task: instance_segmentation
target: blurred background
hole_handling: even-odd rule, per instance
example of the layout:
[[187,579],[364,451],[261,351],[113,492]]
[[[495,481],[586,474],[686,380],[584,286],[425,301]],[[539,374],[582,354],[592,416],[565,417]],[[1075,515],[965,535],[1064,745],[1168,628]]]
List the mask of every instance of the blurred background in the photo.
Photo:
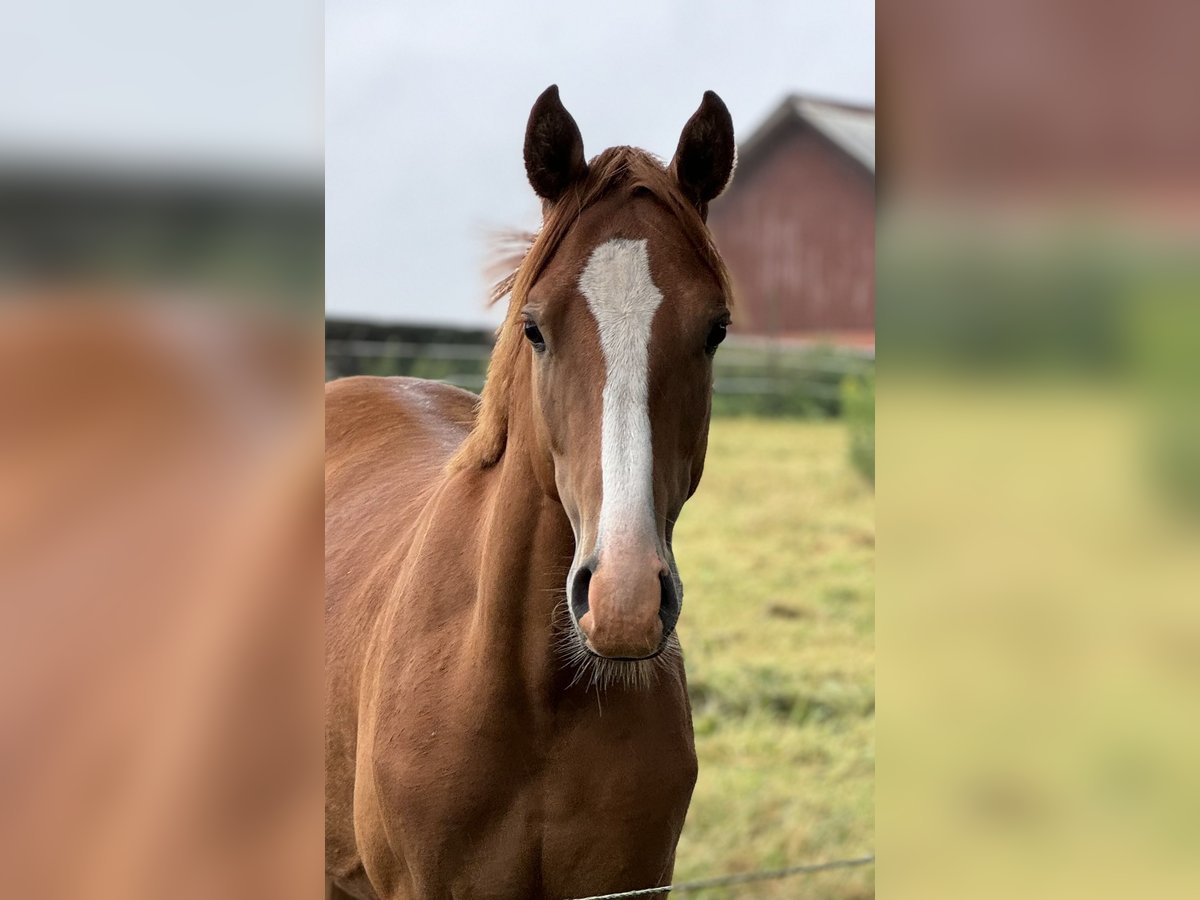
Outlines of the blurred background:
[[[811,0],[740,7],[716,2],[612,3],[591,12],[549,1],[515,4],[452,3],[421,7],[333,0],[327,4],[326,83],[326,376],[399,374],[441,379],[478,392],[504,305],[485,307],[497,233],[537,229],[541,207],[526,179],[522,154],[525,126],[534,98],[553,82],[579,125],[589,157],[614,144],[633,144],[670,160],[683,126],[708,88],[717,91],[731,110],[738,139],[738,168],[727,192],[712,204],[709,223],[735,283],[734,326],[715,360],[714,418],[704,482],[681,516],[674,545],[689,599],[682,624],[701,774],[677,856],[676,881],[865,855],[873,848],[874,722],[874,551],[875,145],[873,4]],[[714,897],[872,896],[870,867],[706,893]]]
[[323,288],[322,11],[319,3],[272,0],[170,4],[125,0],[97,4],[51,0],[5,6],[0,38],[0,387],[0,793],[0,860],[5,896],[118,900],[137,898],[294,897],[320,890],[322,833],[321,313]]
[[236,297],[245,302],[279,302],[283,308],[311,315],[320,308],[323,283],[323,138],[321,112],[321,4],[261,0],[163,6],[143,0],[121,0],[102,9],[66,0],[7,8],[0,36],[0,75],[10,87],[0,98],[0,291],[10,297],[20,293],[94,294],[103,291],[181,298]]
[[1194,762],[1200,749],[1194,709],[1200,678],[1200,118],[1194,95],[1200,69],[1190,39],[1200,31],[1200,6],[1180,2],[919,1],[887,7],[879,23],[883,171],[877,261],[884,357],[878,422],[881,549],[879,560],[879,892],[899,897],[1186,897],[1197,893],[1200,790]]

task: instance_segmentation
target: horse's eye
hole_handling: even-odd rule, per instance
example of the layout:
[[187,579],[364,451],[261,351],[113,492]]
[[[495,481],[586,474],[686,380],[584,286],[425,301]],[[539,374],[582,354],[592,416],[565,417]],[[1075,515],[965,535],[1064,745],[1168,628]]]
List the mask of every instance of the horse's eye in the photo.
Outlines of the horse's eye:
[[527,321],[524,326],[524,333],[526,337],[530,342],[535,350],[540,352],[545,350],[545,341],[537,325],[532,322]]
[[717,348],[726,337],[727,325],[724,323],[718,323],[713,325],[708,334],[706,339],[705,352],[710,355],[715,354]]

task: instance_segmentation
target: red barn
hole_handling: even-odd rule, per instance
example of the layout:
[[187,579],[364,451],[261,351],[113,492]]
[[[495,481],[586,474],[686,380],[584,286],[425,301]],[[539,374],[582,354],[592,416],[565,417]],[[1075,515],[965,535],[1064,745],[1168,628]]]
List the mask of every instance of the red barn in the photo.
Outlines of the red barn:
[[792,95],[740,146],[738,164],[732,184],[712,206],[708,222],[731,272],[736,293],[735,332],[745,335],[788,338],[867,348],[874,348],[875,117],[873,109]]

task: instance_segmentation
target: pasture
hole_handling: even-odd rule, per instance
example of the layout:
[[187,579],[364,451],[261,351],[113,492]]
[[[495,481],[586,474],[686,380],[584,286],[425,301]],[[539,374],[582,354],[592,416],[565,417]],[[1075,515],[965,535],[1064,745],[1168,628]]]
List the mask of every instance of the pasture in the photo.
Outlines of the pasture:
[[[676,881],[862,855],[874,848],[874,496],[848,462],[846,429],[843,422],[717,417],[713,421],[704,481],[677,523],[674,545],[686,592],[680,627],[692,699],[700,775],[677,856]],[[870,866],[704,892],[706,898],[812,897],[857,898],[873,896],[874,868]]]

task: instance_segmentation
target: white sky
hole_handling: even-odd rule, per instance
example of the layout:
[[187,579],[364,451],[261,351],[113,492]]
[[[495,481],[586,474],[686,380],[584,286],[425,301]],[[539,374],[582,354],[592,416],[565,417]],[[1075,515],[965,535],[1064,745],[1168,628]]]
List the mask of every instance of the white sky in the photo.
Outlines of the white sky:
[[[870,0],[646,0],[582,3],[559,0],[440,0],[327,0],[324,25],[327,312],[386,320],[485,324],[497,321],[483,306],[487,236],[493,229],[536,226],[537,204],[524,176],[521,152],[527,111],[540,91],[555,81],[581,128],[589,157],[612,144],[635,144],[669,158],[681,128],[708,88],[721,93],[743,139],[788,92],[798,91],[868,102],[874,101],[874,3]],[[0,165],[13,156],[148,171],[195,171],[253,178],[319,178],[321,162],[321,13],[319,0],[106,0],[40,0],[6,6],[0,46]]]
[[32,0],[4,4],[0,41],[0,164],[10,159],[104,171],[197,175],[259,180],[319,180],[322,162],[322,25],[320,0],[103,0]]
[[779,0],[739,3],[698,0],[575,3],[541,0],[500,4],[466,0],[430,3],[329,0],[326,5],[326,211],[327,314],[386,320],[482,324],[497,322],[497,311],[485,312],[483,268],[491,229],[536,226],[538,204],[523,175],[522,144],[528,109],[545,86],[558,82],[564,103],[580,125],[588,157],[613,144],[633,144],[670,158],[683,125],[707,89],[716,90],[730,107],[740,138],[747,136],[788,92],[801,91],[855,101],[874,102],[874,3],[869,0]]

